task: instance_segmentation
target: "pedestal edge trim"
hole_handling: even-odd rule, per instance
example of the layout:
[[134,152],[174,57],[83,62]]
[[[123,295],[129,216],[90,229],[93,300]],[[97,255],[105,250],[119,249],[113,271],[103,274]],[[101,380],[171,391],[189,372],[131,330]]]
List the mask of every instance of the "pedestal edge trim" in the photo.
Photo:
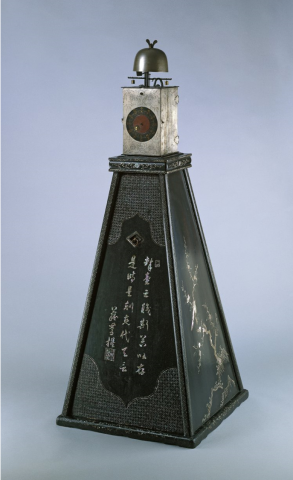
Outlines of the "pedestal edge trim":
[[167,444],[175,445],[187,448],[194,448],[196,447],[214,430],[239,406],[248,398],[249,394],[247,390],[243,389],[224,407],[207,422],[203,426],[198,429],[192,437],[186,437],[173,434],[161,433],[137,428],[107,424],[102,422],[93,422],[75,419],[73,418],[61,415],[57,417],[56,421],[57,425],[72,428],[76,428],[114,435],[130,437],[131,438],[159,442]]

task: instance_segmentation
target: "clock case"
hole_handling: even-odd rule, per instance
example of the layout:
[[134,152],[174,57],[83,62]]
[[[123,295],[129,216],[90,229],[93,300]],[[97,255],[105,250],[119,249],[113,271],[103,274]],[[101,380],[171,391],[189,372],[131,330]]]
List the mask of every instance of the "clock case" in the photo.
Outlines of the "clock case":
[[[92,274],[78,341],[62,414],[57,419],[58,425],[194,448],[248,397],[248,392],[243,387],[224,314],[187,169],[191,166],[191,154],[177,153],[162,157],[124,155],[110,158],[110,170],[114,172]],[[130,338],[132,357],[125,359],[130,372],[121,371],[123,339],[117,337],[115,357],[110,358],[105,349],[111,307],[118,306],[118,323],[121,327],[127,287],[127,263],[133,254],[137,257],[137,294],[142,296],[144,287],[142,274],[146,269],[142,261],[148,258],[158,262],[159,268],[152,269],[153,284],[148,302],[152,310],[146,348],[136,342],[141,315],[140,304],[134,306]],[[135,369],[139,364],[136,357],[147,351],[145,375],[138,375]],[[131,244],[135,237],[136,245]]]
[[[128,155],[136,155],[163,156],[178,152],[178,145],[179,139],[178,135],[177,118],[178,105],[179,99],[177,86],[163,88],[157,87],[123,87],[123,154]],[[156,116],[158,124],[157,131],[153,138],[146,142],[140,142],[131,137],[127,130],[126,124],[129,113],[139,107],[145,107],[151,110]]]
[[[191,163],[191,154],[178,153],[177,113],[178,87],[166,87],[170,78],[150,78],[150,72],[168,72],[167,57],[163,51],[153,47],[157,42],[146,41],[150,47],[139,50],[135,58],[133,71],[137,72],[137,77],[128,77],[133,82],[143,80],[144,86],[123,88],[123,155],[110,158],[110,170],[113,176],[79,336],[62,413],[57,419],[58,425],[194,448],[248,397],[248,392],[243,387],[198,213],[188,173]],[[158,128],[154,137],[147,141],[136,141],[128,133],[126,123],[129,112],[142,107],[149,109],[157,116]],[[129,117],[129,126],[147,125],[137,116],[147,114],[146,110]]]

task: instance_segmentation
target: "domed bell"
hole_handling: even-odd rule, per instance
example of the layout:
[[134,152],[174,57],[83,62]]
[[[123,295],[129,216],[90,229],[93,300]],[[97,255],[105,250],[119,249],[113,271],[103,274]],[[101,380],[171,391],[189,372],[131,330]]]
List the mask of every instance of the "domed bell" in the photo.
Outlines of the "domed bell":
[[168,63],[166,55],[163,51],[154,47],[156,40],[152,44],[147,38],[146,42],[149,44],[149,48],[145,48],[140,50],[136,55],[134,62],[133,70],[140,73],[151,72],[168,72]]

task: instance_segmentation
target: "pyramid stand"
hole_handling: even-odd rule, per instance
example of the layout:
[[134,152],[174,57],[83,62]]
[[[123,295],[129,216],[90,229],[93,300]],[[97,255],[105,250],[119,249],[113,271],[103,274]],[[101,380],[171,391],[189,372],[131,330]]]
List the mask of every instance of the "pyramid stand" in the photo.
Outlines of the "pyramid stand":
[[243,388],[197,209],[187,169],[191,166],[191,154],[176,153],[159,157],[124,155],[110,158],[110,171],[114,172],[76,350],[62,414],[57,419],[58,425],[194,448],[248,397],[248,392]]

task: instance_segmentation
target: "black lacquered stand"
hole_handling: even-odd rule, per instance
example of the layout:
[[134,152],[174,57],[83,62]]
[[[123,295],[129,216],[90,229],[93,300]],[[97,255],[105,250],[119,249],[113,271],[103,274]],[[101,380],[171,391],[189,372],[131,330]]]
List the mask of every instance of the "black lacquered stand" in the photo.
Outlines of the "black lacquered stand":
[[191,155],[179,153],[163,157],[121,156],[110,158],[110,171],[114,172],[78,341],[62,414],[57,419],[58,425],[83,429],[194,448],[249,396],[243,388],[193,194],[187,168],[191,166]]

